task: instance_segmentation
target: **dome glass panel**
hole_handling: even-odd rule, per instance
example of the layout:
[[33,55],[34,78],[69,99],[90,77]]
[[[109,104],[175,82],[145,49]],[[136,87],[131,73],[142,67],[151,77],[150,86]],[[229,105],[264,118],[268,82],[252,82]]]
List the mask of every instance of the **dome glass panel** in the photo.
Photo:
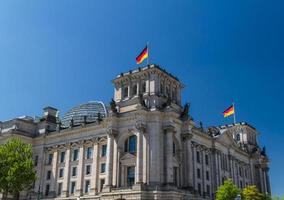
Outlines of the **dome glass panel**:
[[107,117],[107,111],[105,106],[102,102],[96,101],[92,101],[84,104],[82,104],[73,108],[66,113],[65,114],[61,120],[63,127],[69,127],[71,123],[72,118],[73,120],[73,125],[78,125],[84,123],[85,119],[87,123],[93,122],[97,120],[99,114],[100,112],[101,118],[103,118]]

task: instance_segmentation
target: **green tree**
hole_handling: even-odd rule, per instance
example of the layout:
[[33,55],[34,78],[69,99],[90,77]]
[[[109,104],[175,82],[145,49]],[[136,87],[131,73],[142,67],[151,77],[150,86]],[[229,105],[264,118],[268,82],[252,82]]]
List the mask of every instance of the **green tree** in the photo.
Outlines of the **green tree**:
[[261,194],[258,189],[255,185],[251,185],[253,186],[247,186],[247,187],[243,189],[242,196],[244,200],[262,200],[266,199],[265,195]]
[[237,187],[232,181],[233,180],[229,179],[225,181],[223,185],[222,185],[218,188],[216,196],[216,200],[234,200],[236,197],[240,192],[240,191]]
[[18,198],[20,192],[31,187],[36,178],[32,156],[32,152],[31,145],[23,143],[19,138],[15,138],[10,140],[5,144],[0,146],[0,190],[4,195],[4,200],[8,194],[11,194]]

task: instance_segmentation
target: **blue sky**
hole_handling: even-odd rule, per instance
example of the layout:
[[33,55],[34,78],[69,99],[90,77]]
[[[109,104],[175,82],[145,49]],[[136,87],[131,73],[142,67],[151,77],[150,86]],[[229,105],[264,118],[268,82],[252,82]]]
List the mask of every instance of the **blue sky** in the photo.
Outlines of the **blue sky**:
[[205,126],[231,123],[233,119],[223,119],[221,112],[235,100],[237,121],[245,121],[256,127],[261,134],[259,140],[261,145],[266,145],[271,161],[271,182],[273,194],[284,195],[283,185],[284,175],[283,171],[284,157],[283,110],[284,95],[283,91],[284,53],[283,2],[258,0],[242,1],[229,1],[225,0],[211,1],[200,0],[196,1],[184,0],[173,1],[163,0],[150,1],[146,0],[140,2],[131,0],[119,1],[98,1],[94,0],[74,1],[55,0],[43,1],[34,0],[24,1],[0,1],[0,121],[23,115],[41,115],[43,107],[49,105],[58,108],[62,114],[75,105],[92,100],[101,100],[108,103],[113,94],[111,80],[119,73],[138,67],[135,63],[135,58],[146,43],[150,42],[150,62],[158,64],[179,77],[186,86],[183,92],[183,102],[191,102],[190,112],[196,122],[202,121]]

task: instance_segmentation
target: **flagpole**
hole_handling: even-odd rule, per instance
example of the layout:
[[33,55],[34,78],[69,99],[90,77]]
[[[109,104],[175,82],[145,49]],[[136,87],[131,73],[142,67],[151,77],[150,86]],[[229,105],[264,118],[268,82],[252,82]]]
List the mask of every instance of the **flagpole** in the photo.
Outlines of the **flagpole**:
[[147,61],[147,65],[149,65],[149,42],[147,42],[147,48],[148,54]]
[[235,109],[235,105],[233,101],[234,114],[233,116],[234,118],[234,124],[236,124],[236,119],[235,112],[236,114]]

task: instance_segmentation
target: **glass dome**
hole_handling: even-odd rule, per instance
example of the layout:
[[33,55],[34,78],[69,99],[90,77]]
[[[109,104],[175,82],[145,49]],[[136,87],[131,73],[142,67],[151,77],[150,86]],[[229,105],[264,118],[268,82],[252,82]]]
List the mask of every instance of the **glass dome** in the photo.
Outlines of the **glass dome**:
[[99,114],[99,112],[102,118],[108,117],[107,116],[107,111],[105,105],[102,103],[104,102],[96,101],[90,101],[90,102],[76,106],[67,112],[63,117],[61,121],[64,128],[65,127],[69,127],[71,123],[72,118],[73,120],[73,124],[76,125],[84,123],[85,119],[87,123],[89,122],[93,122],[97,120]]

